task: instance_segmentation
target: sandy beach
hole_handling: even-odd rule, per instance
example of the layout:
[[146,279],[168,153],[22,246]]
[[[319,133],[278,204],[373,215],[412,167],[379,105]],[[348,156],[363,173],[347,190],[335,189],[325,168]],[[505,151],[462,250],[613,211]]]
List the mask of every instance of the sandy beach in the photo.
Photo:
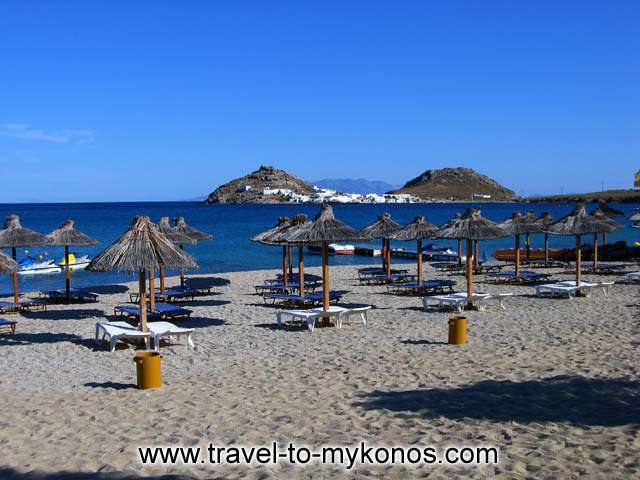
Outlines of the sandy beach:
[[[276,270],[220,274],[230,284],[215,287],[215,294],[182,304],[194,312],[191,320],[180,323],[195,328],[193,351],[180,344],[162,345],[164,388],[145,391],[135,389],[134,347],[122,344],[112,353],[94,343],[95,323],[112,314],[114,305],[128,301],[128,289],[137,290],[137,284],[101,287],[99,303],[51,306],[47,311],[9,317],[19,320],[16,336],[0,335],[0,442],[2,478],[57,478],[85,473],[101,478],[170,475],[201,478],[327,478],[342,475],[361,478],[633,478],[640,471],[640,414],[638,285],[616,284],[607,296],[595,291],[593,298],[535,299],[532,287],[491,285],[478,278],[475,289],[491,292],[514,292],[503,311],[492,305],[484,311],[469,312],[469,343],[463,347],[446,345],[448,312],[422,312],[419,298],[387,294],[384,286],[359,286],[355,267],[331,267],[332,289],[350,290],[341,303],[375,305],[366,326],[354,319],[342,329],[318,328],[312,333],[300,328],[276,329],[276,308],[265,305],[252,286],[276,275]],[[212,465],[148,467],[140,464],[136,448],[147,445],[268,445],[273,441],[311,446],[350,445],[363,441],[373,445],[407,446],[494,445],[500,449],[500,466],[468,467],[361,466],[348,473],[342,466],[250,466]],[[573,273],[554,271],[554,278],[571,280]],[[584,279],[622,279],[621,275],[604,277],[585,274]],[[456,275],[459,290],[464,290],[464,277]],[[429,267],[428,277],[440,277]]]

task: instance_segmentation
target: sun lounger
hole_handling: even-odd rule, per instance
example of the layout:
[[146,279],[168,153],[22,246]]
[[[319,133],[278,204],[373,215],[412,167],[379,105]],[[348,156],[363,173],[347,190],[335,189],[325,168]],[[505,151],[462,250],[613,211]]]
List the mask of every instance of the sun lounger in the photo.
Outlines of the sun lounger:
[[334,322],[337,328],[342,328],[344,321],[351,316],[356,315],[362,319],[364,325],[366,325],[368,317],[367,314],[372,307],[366,306],[351,308],[347,308],[336,306],[331,306],[327,312],[320,308],[316,308],[308,310],[281,310],[277,312],[277,323],[280,328],[284,322],[283,317],[287,316],[294,320],[300,320],[306,324],[310,332],[313,332],[316,323],[319,318],[335,318]]
[[[467,302],[468,297],[466,292],[458,292],[452,294],[427,297],[422,297],[423,310],[428,310],[430,301],[437,303],[439,311],[447,307],[452,308],[462,313]],[[472,294],[473,304],[481,311],[485,310],[488,301],[495,300],[501,309],[506,310],[504,302],[505,299],[513,296],[513,293],[499,293],[493,294],[477,292],[477,293]]]
[[552,275],[529,271],[521,271],[518,275],[513,271],[501,272],[488,272],[486,277],[493,279],[499,283],[508,283],[529,284],[547,280]]
[[[93,302],[98,301],[98,295],[92,292],[81,290],[71,289],[69,293],[69,298],[74,301]],[[57,302],[64,301],[67,299],[67,295],[66,290],[52,290],[50,291],[46,291],[40,292],[40,296],[46,300],[44,301]]]
[[149,349],[149,340],[153,335],[149,332],[143,332],[123,321],[117,321],[113,322],[96,322],[95,337],[96,344],[100,345],[106,338],[109,340],[110,346],[110,351],[114,352],[117,341],[128,339],[143,339],[145,343],[145,348]]
[[640,282],[640,272],[630,272],[625,275],[625,279],[630,282]]
[[317,318],[320,316],[320,313],[316,311],[306,310],[279,310],[277,313],[277,323],[278,327],[282,326],[284,322],[284,317],[289,317],[293,320],[301,321],[305,323],[310,331],[313,332]]
[[365,326],[368,320],[368,312],[373,308],[370,306],[363,306],[361,307],[347,308],[337,317],[336,322],[336,328],[342,328],[344,321],[349,319],[352,316],[359,316]]
[[[379,267],[367,267],[358,269],[358,275],[360,283],[366,283],[370,281],[372,277],[381,276],[386,275],[386,270]],[[408,269],[399,269],[395,268],[390,270],[390,274],[395,275],[408,273]]]
[[[278,301],[286,304],[299,305],[308,305],[321,304],[323,300],[323,296],[322,292],[306,293],[302,296],[298,294],[288,293],[266,293],[263,297],[266,304],[271,299],[273,304]],[[329,301],[331,302],[335,302],[341,299],[343,292],[330,292]]]
[[601,289],[606,296],[610,288],[615,282],[598,282],[594,283],[586,282],[581,282],[579,286],[577,285],[575,281],[565,281],[552,284],[539,285],[535,287],[536,296],[567,296],[572,300],[578,292],[585,292],[587,297],[591,297],[591,294],[594,289]]
[[[165,300],[166,301],[177,301],[192,300],[200,294],[194,289],[187,287],[174,286],[174,287],[165,288],[163,293],[161,293],[160,289],[155,289],[155,298],[159,301]],[[139,303],[139,292],[130,292],[129,294],[131,303]],[[149,298],[148,293],[146,298]]]
[[[183,318],[189,318],[192,312],[193,311],[165,303],[156,303],[154,312],[151,312],[148,306],[147,311],[148,319],[159,318],[167,318],[175,320]],[[132,305],[121,305],[114,307],[114,313],[121,316],[133,318],[137,320],[139,319],[140,309],[138,306]]]
[[194,344],[192,340],[191,336],[194,331],[192,328],[185,328],[179,327],[169,322],[163,321],[156,322],[151,322],[147,323],[147,327],[154,339],[154,350],[159,350],[161,337],[176,337],[179,341],[182,337],[186,337],[188,347],[194,348]]
[[439,272],[456,272],[461,271],[466,268],[466,264],[460,265],[456,260],[451,262],[431,262],[429,265]]
[[11,334],[15,334],[17,322],[16,321],[4,319],[0,318],[0,332],[10,333]]
[[394,283],[388,284],[387,286],[390,291],[418,294],[432,294],[430,295],[439,294],[452,293],[455,285],[457,281],[451,280],[426,280],[420,285],[416,282]]
[[362,279],[360,282],[369,285],[378,285],[398,283],[405,283],[415,281],[417,277],[415,274],[401,273],[394,273],[390,275],[383,274],[379,274],[368,276]]
[[37,301],[20,301],[19,303],[0,301],[0,313],[6,314],[9,313],[14,313],[27,312],[39,310],[46,310],[46,303]]

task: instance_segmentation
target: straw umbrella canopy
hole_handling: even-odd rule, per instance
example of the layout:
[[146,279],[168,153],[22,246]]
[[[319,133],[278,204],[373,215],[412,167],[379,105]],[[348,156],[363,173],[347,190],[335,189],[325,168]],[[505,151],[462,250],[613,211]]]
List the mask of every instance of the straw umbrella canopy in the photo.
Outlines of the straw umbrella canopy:
[[64,221],[62,225],[46,236],[49,241],[49,245],[56,246],[63,246],[65,257],[65,287],[67,302],[70,298],[70,272],[69,247],[91,246],[99,244],[97,240],[87,235],[75,228],[75,223],[73,219],[69,219]]
[[[195,228],[188,225],[183,217],[174,217],[173,221],[174,227],[177,231],[186,235],[197,242],[209,240],[213,240],[213,235],[207,233]],[[184,272],[181,268],[180,273],[180,285],[184,288]],[[179,244],[180,249],[184,251],[184,244]]]
[[[452,218],[447,222],[443,224],[439,227],[440,229],[449,228],[456,224],[462,217],[462,215],[460,212],[456,212]],[[462,239],[457,239],[458,246],[457,247],[458,261],[458,265],[461,266],[462,264]]]
[[[197,244],[196,240],[184,233],[172,227],[169,223],[169,217],[161,217],[156,226],[160,232],[172,242],[177,245],[181,246],[191,244]],[[164,294],[165,286],[165,275],[164,266],[159,266],[160,280],[160,292]],[[149,275],[150,283],[150,290],[154,291],[153,282],[154,273],[150,270]],[[181,216],[183,222],[185,221]]]
[[109,247],[95,257],[86,269],[90,271],[101,272],[116,270],[123,271],[138,271],[139,275],[140,310],[140,327],[142,331],[146,331],[146,270],[155,269],[161,266],[171,268],[197,268],[197,262],[185,252],[179,249],[159,231],[147,216],[135,216],[132,221],[131,226]]
[[588,214],[584,205],[580,205],[575,208],[573,212],[561,218],[557,221],[547,227],[547,232],[558,235],[571,235],[575,236],[576,242],[576,285],[579,286],[581,282],[581,235],[589,234],[593,234],[599,231],[602,226],[602,221],[592,215]]
[[435,238],[467,240],[467,308],[473,308],[473,295],[472,242],[499,238],[509,235],[498,224],[481,216],[480,211],[469,207],[464,215],[455,221],[450,222],[435,233]]
[[543,212],[540,217],[535,221],[539,225],[541,230],[544,235],[544,255],[545,267],[548,263],[549,257],[549,247],[548,238],[549,234],[547,230],[547,227],[556,221],[552,215],[547,212]]
[[252,241],[261,243],[267,245],[282,245],[282,261],[283,281],[286,287],[288,284],[287,261],[287,247],[281,242],[275,242],[271,241],[271,238],[291,225],[291,218],[284,216],[280,216],[274,226],[262,232],[255,235],[251,238]]
[[[29,246],[41,246],[49,244],[46,236],[29,229],[22,227],[18,215],[10,215],[6,217],[4,229],[0,230],[0,248],[11,248],[13,261],[17,260],[17,248]],[[19,303],[19,292],[17,271],[15,271],[12,278],[14,294],[14,303]]]
[[391,238],[395,240],[408,241],[415,240],[417,243],[417,265],[418,285],[422,286],[423,280],[422,241],[425,239],[432,238],[438,227],[428,221],[422,216],[416,216],[413,221],[400,230],[393,234]]
[[525,234],[538,233],[542,232],[542,227],[535,222],[535,213],[533,216],[529,214],[523,215],[519,212],[514,212],[510,218],[498,225],[508,234],[514,235],[515,241],[515,276],[519,278],[520,270],[520,235]]
[[378,218],[371,224],[362,229],[362,235],[366,237],[382,240],[382,266],[388,276],[390,274],[391,261],[390,244],[389,239],[396,233],[402,229],[402,226],[400,225],[391,218],[390,214],[385,212],[378,216]]
[[606,234],[614,231],[622,227],[621,225],[607,215],[602,208],[598,207],[590,214],[601,221],[601,227],[598,231],[594,233],[593,258],[593,264],[594,272],[598,267],[598,233],[602,233],[603,239],[603,248],[606,248]]
[[17,272],[20,268],[19,264],[11,258],[0,252],[0,273],[10,273]]
[[290,243],[301,243],[299,244],[320,243],[322,246],[322,266],[323,288],[323,309],[325,312],[329,310],[329,284],[328,243],[342,241],[366,240],[370,239],[360,231],[347,225],[335,218],[331,205],[327,204],[323,204],[319,213],[313,221],[309,221],[303,224],[298,228],[292,229],[286,236],[286,241]]

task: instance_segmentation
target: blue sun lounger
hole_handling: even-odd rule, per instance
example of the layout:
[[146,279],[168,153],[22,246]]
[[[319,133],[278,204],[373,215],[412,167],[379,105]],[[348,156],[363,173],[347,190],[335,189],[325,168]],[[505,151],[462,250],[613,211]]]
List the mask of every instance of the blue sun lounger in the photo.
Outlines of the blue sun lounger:
[[26,311],[46,310],[46,305],[44,302],[32,301],[20,301],[19,303],[0,301],[0,313],[18,313]]
[[[165,303],[156,303],[153,313],[147,306],[147,314],[148,318],[164,318],[176,320],[183,318],[189,318],[192,312],[193,311]],[[140,310],[139,306],[133,305],[121,305],[114,307],[114,313],[122,317],[128,317],[139,320]]]
[[492,278],[497,282],[512,283],[529,284],[548,280],[551,275],[549,274],[527,271],[521,271],[518,276],[514,271],[508,271],[506,272],[491,272],[487,274],[487,277]]
[[[323,300],[323,295],[320,291],[316,293],[309,293],[302,296],[297,294],[277,293],[269,293],[264,295],[264,300],[266,304],[271,299],[273,304],[278,301],[288,304],[301,305],[312,305],[321,304]],[[329,299],[330,302],[334,302],[338,301],[342,298],[343,292],[330,292]]]
[[397,293],[410,293],[423,295],[453,293],[453,288],[456,284],[456,281],[452,280],[443,280],[434,279],[423,281],[421,285],[416,282],[396,283],[387,284],[388,289]]
[[[94,302],[98,300],[98,295],[92,292],[86,291],[85,290],[71,289],[69,295],[70,299],[75,301]],[[53,302],[66,300],[67,295],[65,290],[59,289],[61,290],[43,291],[40,295],[47,301]]]
[[0,331],[5,331],[11,334],[15,334],[17,322],[12,320],[8,320],[0,318]]

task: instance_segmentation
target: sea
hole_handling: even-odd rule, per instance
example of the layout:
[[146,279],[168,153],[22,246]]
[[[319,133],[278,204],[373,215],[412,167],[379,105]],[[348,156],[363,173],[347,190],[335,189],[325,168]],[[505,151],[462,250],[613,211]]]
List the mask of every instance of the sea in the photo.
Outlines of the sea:
[[[128,228],[134,215],[148,215],[154,222],[165,216],[170,217],[183,216],[190,225],[212,234],[214,239],[184,248],[198,261],[199,268],[192,273],[207,274],[277,268],[281,265],[281,248],[252,242],[252,236],[274,225],[279,217],[305,213],[311,218],[319,212],[319,205],[309,204],[245,205],[209,205],[193,202],[150,202],[137,203],[0,204],[0,220],[11,214],[19,215],[23,226],[44,234],[49,233],[67,219],[75,220],[77,228],[101,242],[96,246],[71,249],[75,253],[92,257],[111,244]],[[547,211],[557,219],[573,210],[574,204],[517,203],[484,203],[393,204],[335,204],[334,209],[337,218],[354,227],[361,228],[374,221],[379,214],[387,212],[399,223],[406,224],[420,214],[437,225],[447,222],[456,212],[463,212],[469,207],[479,208],[484,216],[494,221],[503,221],[511,216],[514,211],[542,213]],[[72,272],[72,286],[77,287],[88,287],[134,281],[137,277],[135,273],[127,272],[96,273],[85,271]],[[632,228],[628,217],[639,208],[640,204],[610,204],[625,213],[625,217],[615,217],[624,227],[608,235],[608,243],[624,240],[630,243],[640,240],[640,230]],[[19,276],[20,290],[26,292],[61,288],[65,285],[63,273]],[[63,247],[28,247],[18,249],[18,260],[28,255],[59,260],[63,257]],[[513,236],[480,243],[480,256],[489,260],[496,248],[510,248],[513,244]],[[329,261],[335,265],[358,264],[379,264],[380,258],[363,256],[334,256]],[[574,237],[550,236],[550,248],[571,247],[575,245]],[[11,290],[10,275],[0,275],[0,295],[8,295]],[[305,266],[320,266],[321,256],[307,252],[305,256]],[[435,240],[428,243],[457,249],[457,241]],[[415,251],[415,242],[392,242],[392,246],[404,247]],[[543,247],[542,235],[533,235],[532,247]],[[413,263],[414,259],[394,259],[394,263]],[[584,236],[583,243],[592,243],[593,236]],[[380,247],[380,241],[375,241],[364,245]]]

